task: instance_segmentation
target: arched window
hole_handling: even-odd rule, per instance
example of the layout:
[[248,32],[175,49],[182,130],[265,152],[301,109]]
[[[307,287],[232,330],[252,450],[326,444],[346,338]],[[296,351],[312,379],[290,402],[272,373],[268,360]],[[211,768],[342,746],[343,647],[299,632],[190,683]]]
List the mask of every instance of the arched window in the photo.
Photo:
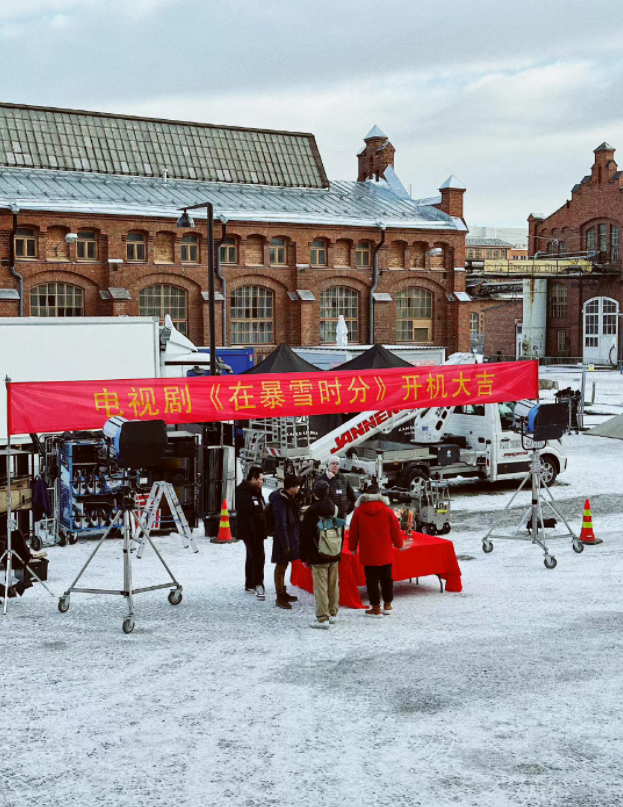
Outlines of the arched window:
[[340,314],[344,317],[348,330],[348,341],[355,343],[359,341],[358,318],[359,292],[348,287],[336,286],[322,291],[320,299],[320,343],[337,343],[336,330]]
[[595,238],[595,227],[592,227],[587,231],[586,236],[586,249],[590,252],[595,250],[596,239]]
[[565,241],[560,241],[559,244],[559,253],[560,257],[565,258],[567,253],[567,246]]
[[232,291],[230,302],[231,340],[233,345],[239,345],[272,344],[274,340],[274,293],[269,289],[257,286],[244,286]]
[[359,242],[356,247],[356,267],[370,267],[371,263],[371,251],[369,243],[365,242]]
[[15,256],[18,258],[36,258],[38,253],[37,246],[37,239],[35,230],[28,228],[17,228],[15,238]]
[[219,259],[221,264],[234,265],[238,263],[237,248],[237,243],[235,237],[226,237],[223,241],[219,249]]
[[317,239],[312,242],[310,252],[310,262],[312,266],[327,266],[327,246],[325,241],[321,239]]
[[272,238],[270,246],[270,265],[286,265],[287,261],[287,252],[285,239],[281,238]]
[[188,328],[187,297],[187,292],[182,288],[170,285],[158,284],[141,289],[139,296],[139,308],[140,316],[158,317],[161,323],[164,324],[165,315],[169,314],[175,327],[183,334],[187,336]]
[[128,262],[144,262],[146,258],[146,242],[145,235],[141,233],[129,233],[127,236],[126,253]]
[[399,292],[396,296],[396,337],[398,342],[432,342],[432,293],[422,288],[416,287],[409,287]]
[[85,230],[78,230],[78,240],[76,245],[77,253],[76,253],[78,261],[93,261],[97,260],[97,237],[95,231]]
[[553,319],[566,319],[567,315],[567,298],[568,292],[566,284],[554,282],[550,285],[549,292],[549,316]]
[[181,261],[185,263],[199,263],[199,239],[197,235],[187,233],[182,237],[181,252]]
[[36,286],[30,291],[30,315],[36,317],[75,317],[84,315],[84,294],[81,288],[68,284],[55,282]]

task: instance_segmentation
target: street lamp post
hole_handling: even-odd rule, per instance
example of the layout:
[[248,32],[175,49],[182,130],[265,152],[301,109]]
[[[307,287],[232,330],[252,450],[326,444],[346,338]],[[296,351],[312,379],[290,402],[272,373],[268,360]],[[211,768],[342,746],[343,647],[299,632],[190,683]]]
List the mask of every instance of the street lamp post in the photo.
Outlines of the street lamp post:
[[214,377],[217,373],[216,366],[216,339],[215,316],[214,247],[214,214],[213,203],[206,202],[184,208],[182,213],[177,222],[177,228],[191,228],[195,226],[193,218],[189,215],[188,210],[205,208],[207,212],[207,246],[208,256],[207,260],[209,304],[209,338],[210,360],[210,375]]

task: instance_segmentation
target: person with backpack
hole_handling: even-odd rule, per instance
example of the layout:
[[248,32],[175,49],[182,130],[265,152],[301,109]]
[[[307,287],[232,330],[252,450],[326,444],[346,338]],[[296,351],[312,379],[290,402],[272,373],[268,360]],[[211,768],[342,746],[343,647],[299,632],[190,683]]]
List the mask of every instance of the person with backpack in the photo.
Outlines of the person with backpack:
[[255,594],[260,601],[265,600],[264,576],[265,555],[264,544],[266,533],[264,517],[265,503],[262,493],[262,488],[264,479],[262,469],[253,465],[248,471],[247,478],[236,489],[237,533],[237,538],[244,540],[246,551],[245,576],[245,593],[250,594]]
[[[389,500],[381,495],[378,486],[370,485],[358,499],[349,530],[349,550],[354,553],[360,548],[360,559],[365,571],[366,583],[370,605],[370,609],[365,611],[366,616],[381,618],[385,615],[390,615],[392,611],[393,591],[392,565],[393,557],[393,547],[400,549],[404,544],[398,520],[394,512],[389,506]],[[383,610],[380,605],[379,583],[383,599]]]
[[289,563],[300,558],[299,542],[300,524],[300,511],[295,497],[300,489],[300,479],[294,475],[286,474],[284,481],[284,486],[282,490],[276,490],[270,495],[265,517],[267,532],[273,536],[273,544],[271,560],[275,565],[274,577],[276,593],[276,606],[286,610],[292,610],[291,602],[298,602],[298,597],[288,594],[285,582],[285,576]]
[[313,490],[314,500],[305,513],[301,527],[301,560],[312,569],[313,585],[316,602],[316,620],[310,624],[312,628],[328,629],[337,619],[339,599],[339,563],[343,546],[344,521],[338,518],[338,508],[329,498],[330,488],[327,480],[319,479],[315,484]]

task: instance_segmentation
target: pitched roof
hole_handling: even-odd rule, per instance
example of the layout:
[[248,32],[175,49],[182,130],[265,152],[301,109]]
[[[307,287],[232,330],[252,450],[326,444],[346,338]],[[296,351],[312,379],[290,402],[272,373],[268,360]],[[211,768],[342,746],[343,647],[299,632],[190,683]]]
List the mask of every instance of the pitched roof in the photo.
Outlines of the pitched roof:
[[160,176],[165,169],[170,178],[294,187],[326,188],[328,181],[313,134],[255,129],[72,110],[0,103],[0,166],[35,168],[114,175]]
[[604,141],[603,143],[599,145],[595,150],[594,148],[594,152],[605,151],[613,151],[617,150],[615,148]]
[[339,370],[354,370],[377,369],[383,369],[399,367],[413,367],[413,365],[386,349],[382,344],[373,344],[369,349],[353,358],[349,361],[339,365]]
[[284,373],[301,373],[318,372],[318,368],[306,361],[295,353],[287,344],[281,343],[278,347],[261,362],[245,371],[243,374]]
[[453,175],[452,175],[440,186],[439,190],[444,189],[456,189],[465,190],[465,186]]
[[[61,171],[0,168],[0,208],[15,205],[24,210],[92,213],[98,215],[151,216],[177,218],[181,208],[204,202],[213,202],[216,215],[239,221],[278,222],[376,227],[381,220],[387,227],[438,230],[466,231],[463,223],[432,206],[398,196],[386,182],[332,182],[328,188],[290,188],[196,181],[123,176]],[[198,210],[193,214],[197,219],[205,218],[205,211]]]
[[482,246],[487,247],[503,247],[512,249],[514,248],[512,244],[501,239],[497,238],[469,237],[468,235],[465,240],[468,247]]
[[387,138],[387,136],[376,124],[368,133],[364,138],[364,141],[375,138]]

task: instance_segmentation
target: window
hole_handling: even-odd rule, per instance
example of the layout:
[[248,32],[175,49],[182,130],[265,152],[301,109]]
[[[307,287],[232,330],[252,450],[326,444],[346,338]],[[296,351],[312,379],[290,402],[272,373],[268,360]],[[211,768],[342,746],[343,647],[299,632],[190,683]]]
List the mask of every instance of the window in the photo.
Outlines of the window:
[[603,299],[603,306],[602,333],[605,335],[613,335],[617,333],[617,303],[608,299]]
[[586,236],[586,241],[587,251],[595,251],[595,228],[593,227],[587,231]]
[[232,265],[238,263],[237,250],[237,244],[235,238],[231,237],[227,237],[223,241],[219,249],[219,259],[221,264],[227,264]]
[[474,256],[474,250],[472,249],[468,249],[467,253],[467,257],[469,258],[473,258]]
[[287,261],[286,248],[286,243],[284,238],[272,238],[270,246],[270,265],[286,265]]
[[455,407],[454,414],[459,414],[483,417],[486,415],[485,405],[483,404],[470,405],[468,404]]
[[560,241],[559,244],[559,251],[560,257],[566,257],[567,251],[566,241]]
[[327,249],[326,244],[323,240],[317,239],[312,242],[310,253],[310,261],[312,266],[327,266]]
[[37,240],[35,231],[33,229],[25,228],[19,228],[16,230],[15,241],[15,256],[18,258],[33,258],[37,257]]
[[416,287],[410,287],[399,292],[396,296],[396,317],[397,321],[396,332],[398,342],[429,342],[432,338],[432,294],[424,289]]
[[499,259],[500,257],[500,250],[494,250],[493,253],[493,258],[495,259]]
[[274,296],[271,290],[256,286],[244,286],[232,292],[231,297],[231,340],[233,345],[250,344],[272,344],[274,340]]
[[84,294],[82,289],[72,285],[61,283],[50,283],[34,287],[30,293],[30,315],[36,317],[75,317],[84,315]]
[[565,352],[567,349],[567,330],[557,330],[557,352]]
[[78,239],[76,247],[77,251],[77,261],[93,261],[97,259],[97,240],[95,231],[80,230],[78,233]]
[[605,253],[608,249],[608,224],[599,224],[599,251]]
[[620,228],[615,226],[611,227],[611,261],[619,261],[620,234]]
[[164,324],[164,318],[166,314],[170,315],[174,325],[182,334],[187,335],[187,294],[184,289],[169,285],[154,285],[141,290],[139,296],[139,306],[140,316],[147,316],[158,317],[161,324]]
[[480,259],[482,256],[482,250],[480,249],[476,249],[475,251],[475,255],[477,259]]
[[348,342],[359,342],[358,319],[359,292],[347,287],[336,286],[325,290],[321,293],[320,302],[320,343],[336,343],[337,339],[336,332],[339,316],[343,315],[348,329]]
[[356,267],[370,267],[371,263],[371,252],[370,245],[365,242],[359,242],[356,247]]
[[507,431],[512,430],[514,423],[514,411],[516,402],[503,402],[498,404],[498,410],[500,418],[502,431]]
[[490,249],[487,249],[486,252],[486,257],[487,259],[491,259],[492,254]]
[[599,339],[599,298],[587,302],[585,306],[585,347],[597,347]]
[[477,313],[470,313],[470,334],[480,334],[480,315]]
[[145,262],[146,253],[145,236],[139,233],[129,233],[127,236],[126,252],[127,250],[127,262]]
[[567,315],[567,295],[568,291],[566,285],[562,283],[553,283],[550,285],[549,296],[549,316],[553,319],[566,319]]
[[185,263],[199,263],[199,240],[198,236],[191,234],[186,234],[182,237],[181,252],[181,261]]

